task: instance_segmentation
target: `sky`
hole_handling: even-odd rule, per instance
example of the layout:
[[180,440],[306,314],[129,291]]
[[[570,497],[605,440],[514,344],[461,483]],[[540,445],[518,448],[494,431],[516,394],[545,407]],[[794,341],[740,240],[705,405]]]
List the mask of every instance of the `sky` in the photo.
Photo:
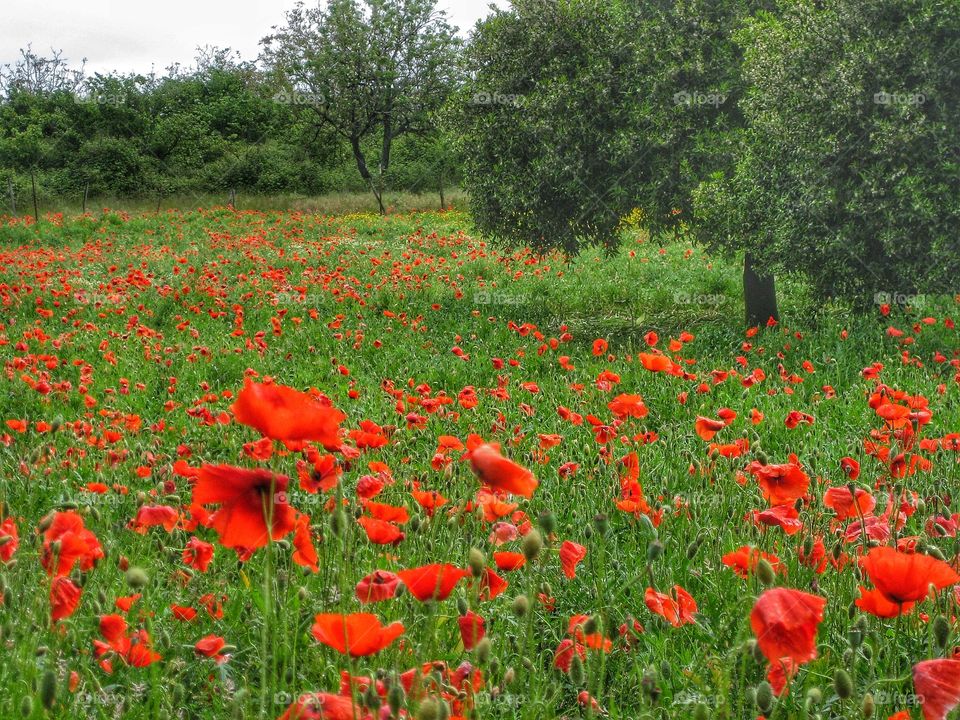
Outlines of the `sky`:
[[[238,50],[244,59],[254,59],[259,53],[259,41],[270,32],[270,28],[283,22],[285,12],[295,6],[295,0],[167,0],[148,2],[141,0],[38,0],[32,3],[4,0],[0,15],[0,65],[12,62],[19,56],[19,49],[31,43],[35,53],[49,56],[51,48],[60,50],[74,68],[86,57],[86,74],[114,71],[148,73],[153,69],[159,74],[176,61],[187,67],[192,64],[198,46],[210,45]],[[477,20],[489,14],[490,0],[438,0],[438,7],[447,11],[448,19],[465,35]],[[494,6],[507,7],[507,0],[493,0]]]

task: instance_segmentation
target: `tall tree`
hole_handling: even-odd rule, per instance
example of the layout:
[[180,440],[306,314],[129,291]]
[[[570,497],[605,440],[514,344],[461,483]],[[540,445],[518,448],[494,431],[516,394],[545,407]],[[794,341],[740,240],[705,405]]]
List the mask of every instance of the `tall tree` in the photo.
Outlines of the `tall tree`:
[[309,111],[318,130],[328,128],[348,144],[360,175],[373,192],[381,212],[386,212],[383,198],[394,140],[404,135],[429,133],[434,127],[433,117],[457,83],[460,41],[433,0],[332,0],[324,7],[305,8],[302,2],[286,15],[286,24],[264,39],[266,60],[287,81],[287,88],[277,99]]

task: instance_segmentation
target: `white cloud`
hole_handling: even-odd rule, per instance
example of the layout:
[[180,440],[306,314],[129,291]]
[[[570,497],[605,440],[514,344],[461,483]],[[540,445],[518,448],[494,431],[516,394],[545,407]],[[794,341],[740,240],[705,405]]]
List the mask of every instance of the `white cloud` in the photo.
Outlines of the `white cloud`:
[[[32,43],[34,51],[42,55],[49,54],[51,48],[61,49],[74,67],[87,57],[87,73],[115,71],[149,73],[152,67],[160,74],[172,63],[192,64],[198,46],[213,45],[238,50],[245,59],[254,59],[260,51],[259,42],[273,26],[283,22],[285,12],[294,6],[294,0],[165,0],[159,3],[136,0],[41,0],[35,3],[11,2],[5,4],[0,32],[0,66],[18,58],[20,48]],[[438,0],[439,7],[446,10],[449,18],[465,34],[489,12],[487,0]],[[495,0],[494,5],[506,8],[507,0]]]

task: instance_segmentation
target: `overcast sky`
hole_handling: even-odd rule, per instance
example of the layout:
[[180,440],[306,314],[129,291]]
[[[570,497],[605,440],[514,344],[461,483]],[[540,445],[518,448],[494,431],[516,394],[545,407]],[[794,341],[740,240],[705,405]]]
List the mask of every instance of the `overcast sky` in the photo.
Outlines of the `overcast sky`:
[[[295,5],[295,0],[165,0],[150,2],[142,0],[38,0],[34,2],[0,0],[0,66],[19,57],[19,49],[32,42],[34,52],[48,55],[51,48],[62,49],[72,65],[78,66],[85,57],[87,74],[112,71],[149,73],[152,67],[160,74],[174,62],[191,65],[198,46],[211,45],[239,50],[245,59],[254,59],[259,51],[259,41],[273,26],[282,22],[286,11]],[[489,0],[438,0],[439,7],[446,10],[449,20],[465,34],[478,19],[488,14]],[[493,4],[506,8],[507,0],[494,0]]]

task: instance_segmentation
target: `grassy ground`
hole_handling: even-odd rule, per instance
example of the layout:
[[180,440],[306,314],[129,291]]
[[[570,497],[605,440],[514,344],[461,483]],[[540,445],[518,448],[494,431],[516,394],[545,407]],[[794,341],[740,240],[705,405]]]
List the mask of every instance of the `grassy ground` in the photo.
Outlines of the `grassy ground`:
[[[902,526],[890,518],[889,539],[918,536],[920,547],[952,560],[957,544],[927,524],[935,515],[951,516],[958,455],[939,439],[960,429],[953,302],[949,299],[861,318],[814,302],[798,282],[781,283],[785,325],[743,332],[738,267],[683,243],[628,238],[616,258],[588,251],[573,261],[497,249],[472,233],[469,217],[459,212],[327,215],[219,208],[201,212],[109,213],[31,225],[4,219],[0,234],[0,424],[0,438],[0,499],[19,532],[19,545],[0,574],[3,583],[0,717],[156,718],[279,717],[301,692],[339,692],[342,672],[387,679],[428,662],[472,663],[483,676],[469,693],[445,675],[442,693],[426,678],[403,699],[411,716],[431,717],[425,697],[442,697],[454,712],[479,718],[594,716],[586,691],[611,718],[757,718],[768,666],[754,647],[749,615],[767,577],[739,577],[720,559],[741,546],[755,546],[781,560],[774,583],[827,598],[816,659],[803,665],[767,717],[859,717],[868,692],[880,717],[919,710],[909,671],[915,662],[950,652],[954,637],[935,643],[928,618],[955,613],[951,591],[897,620],[864,615],[852,605],[864,580],[855,561],[870,543],[823,503],[826,487],[847,485],[840,458],[858,459],[864,469],[856,485],[875,496],[877,525],[893,492],[905,508]],[[344,471],[336,489],[314,495],[297,484],[299,454],[276,444],[268,458],[255,430],[231,420],[231,397],[258,374],[299,389],[319,388],[347,417],[343,427],[355,431],[365,419],[385,428],[386,445],[337,460]],[[291,535],[242,561],[208,528],[191,525],[191,483],[182,470],[207,463],[269,468],[292,477],[288,503],[310,517],[320,566],[315,573],[292,562]],[[443,562],[465,568],[473,547],[494,567],[494,551],[520,551],[527,523],[542,529],[546,545],[523,569],[500,572],[510,587],[492,601],[464,580],[447,600],[420,604],[409,595],[361,607],[352,589],[367,573]],[[440,435],[466,440],[470,432],[502,444],[503,454],[535,472],[540,487],[499,520],[505,544],[495,547],[491,517],[477,511],[479,483],[458,451],[434,466]],[[53,623],[42,533],[55,510],[77,511],[102,546],[104,557],[86,572],[68,570],[82,595],[73,615]],[[309,632],[316,613],[366,611],[406,626],[402,641],[354,661],[318,641]],[[751,461],[787,463],[792,453],[811,482],[797,503],[798,533],[750,520],[770,505],[745,469]],[[376,500],[407,508],[412,517],[396,546],[373,544],[354,519],[364,513],[357,483],[381,469],[384,462],[393,478]],[[124,614],[131,632],[144,628],[161,660],[136,668],[113,650],[110,674],[96,662],[100,615]],[[933,420],[917,429],[923,446],[877,415],[867,400],[883,387],[928,399]],[[611,644],[608,652],[590,648],[568,674],[554,667],[561,641],[584,637],[570,630],[570,617],[583,614]],[[669,594],[679,584],[699,605],[693,622],[673,628],[644,601],[648,587]],[[738,458],[719,455],[694,431],[697,416],[715,418],[722,407],[737,413],[713,442],[743,441]],[[456,619],[466,607],[485,618],[491,652],[465,651]],[[621,508],[624,458],[635,451],[648,512]],[[182,552],[193,535],[214,545],[214,558],[206,573],[186,567]],[[167,505],[179,516],[172,528],[130,526],[142,506]],[[621,393],[641,395],[649,414],[617,421],[608,403]],[[587,549],[573,579],[563,575],[557,555],[564,540]],[[193,648],[209,634],[225,638],[229,659],[219,664]],[[432,517],[412,496],[413,482],[449,499]],[[899,478],[881,448],[930,461]],[[640,353],[660,353],[681,370],[653,373],[640,362]],[[837,562],[811,567],[802,555],[817,540]],[[845,700],[832,687],[837,669],[849,671],[854,689]],[[171,604],[199,610],[191,623],[174,619]],[[125,613],[114,604],[134,592],[142,594]],[[219,619],[204,608],[211,595],[223,603]],[[814,420],[789,427],[792,410]],[[476,407],[464,400],[467,387],[475,388]],[[560,407],[587,418],[575,425]],[[863,369],[883,363],[877,377]],[[595,355],[597,338],[610,346]]]

